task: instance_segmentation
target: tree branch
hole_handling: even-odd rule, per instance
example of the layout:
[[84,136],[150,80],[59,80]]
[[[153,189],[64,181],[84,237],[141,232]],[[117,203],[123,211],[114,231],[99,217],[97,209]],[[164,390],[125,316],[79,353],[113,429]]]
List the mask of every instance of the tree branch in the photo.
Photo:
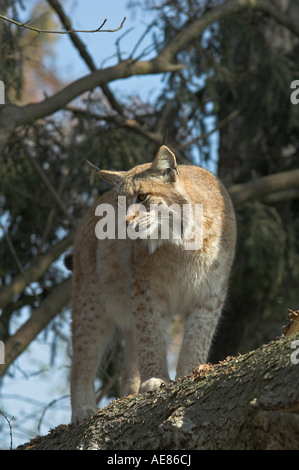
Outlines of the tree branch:
[[[9,234],[4,227],[0,223],[0,228],[3,232],[10,251],[17,265],[19,270],[25,281],[27,286],[29,286],[30,282],[30,281],[27,276],[26,272],[23,267],[15,249],[12,241]],[[30,289],[32,293],[32,295],[36,295],[34,290],[30,287]]]
[[68,211],[56,190],[55,189],[40,165],[39,164],[37,160],[37,159],[30,155],[30,154],[24,146],[22,146],[32,165],[39,176],[49,191],[55,201],[57,205],[65,216],[70,222],[73,228],[77,228],[77,223],[76,221],[71,215]]
[[205,29],[210,25],[232,14],[238,13],[244,10],[253,10],[260,11],[272,17],[280,24],[288,28],[294,35],[299,36],[299,27],[297,22],[287,16],[283,11],[279,9],[269,0],[227,0],[218,6],[210,9],[201,17],[184,28],[171,39],[159,54],[159,57],[167,62],[172,61],[176,54],[192,41],[200,37],[204,29]]
[[295,169],[289,171],[263,177],[246,183],[233,185],[229,188],[229,192],[235,205],[238,206],[248,201],[263,198],[271,193],[275,193],[279,191],[288,190],[296,188],[299,188],[299,169]]
[[12,301],[14,297],[22,292],[28,283],[36,281],[48,268],[73,242],[73,232],[52,247],[45,253],[34,258],[29,268],[23,272],[27,275],[20,274],[15,277],[8,286],[5,286],[0,289],[0,308],[4,308]]
[[222,4],[210,10],[199,19],[187,26],[173,37],[169,41],[156,57],[148,61],[135,61],[131,59],[121,62],[115,66],[95,71],[90,74],[75,81],[53,96],[38,103],[34,103],[21,107],[9,105],[0,107],[0,152],[7,141],[10,134],[16,126],[27,124],[54,113],[63,108],[70,102],[85,92],[93,89],[98,86],[102,86],[112,81],[138,75],[158,74],[178,71],[185,67],[181,64],[173,63],[176,54],[193,40],[198,38],[209,25],[231,14],[247,9],[259,10],[271,16],[278,22],[289,28],[295,35],[299,36],[299,28],[297,24],[280,10],[274,7],[269,0],[228,0]]
[[[59,17],[62,24],[66,30],[70,31],[69,36],[73,44],[88,67],[91,72],[98,70],[91,56],[87,50],[86,46],[83,42],[78,35],[75,30],[72,30],[72,24],[70,18],[66,14],[58,0],[48,0],[48,2],[55,11]],[[116,110],[119,114],[123,114],[123,110],[111,91],[107,84],[103,84],[102,89],[112,108]]]
[[[159,146],[162,145],[164,136],[162,134],[159,130],[153,132],[149,130],[144,126],[139,123],[134,119],[124,118],[126,117],[113,115],[109,116],[103,116],[99,114],[82,109],[70,106],[64,108],[76,114],[80,114],[100,120],[104,120],[108,122],[112,122],[120,127],[125,128],[140,135]],[[172,145],[173,150],[176,154],[177,159],[180,163],[185,164],[190,164],[183,154],[180,148]]]
[[268,204],[274,204],[280,202],[299,198],[299,187],[298,189],[294,188],[295,189],[288,189],[281,191],[279,191],[268,194],[264,197],[262,197],[262,201]]
[[100,121],[101,120],[114,123],[121,128],[125,128],[134,132],[146,138],[150,141],[158,145],[162,145],[163,135],[159,132],[151,132],[144,126],[139,123],[134,119],[127,118],[123,116],[110,115],[108,116],[103,116],[100,114],[76,107],[72,106],[67,106],[65,109],[72,112],[77,115],[81,115],[93,118]]
[[[18,126],[28,124],[38,119],[43,118],[58,111],[63,108],[70,102],[85,92],[112,81],[134,75],[144,75],[152,73],[154,74],[181,69],[183,65],[162,63],[156,63],[155,60],[139,62],[134,63],[130,59],[111,67],[93,72],[75,81],[56,94],[38,103],[34,103],[21,107],[10,105],[0,107],[0,147],[5,145],[8,138],[13,129]],[[7,125],[6,124],[9,116],[9,121]],[[2,121],[4,126],[1,127]]]
[[219,130],[225,126],[228,122],[232,121],[235,117],[239,115],[239,110],[234,110],[225,118],[219,122],[217,126],[214,127],[214,128],[207,132],[199,135],[199,136],[192,139],[188,141],[181,145],[180,144],[180,148],[183,150],[189,146],[193,145],[195,143],[200,140],[205,140],[215,132]]
[[80,55],[88,67],[91,71],[95,71],[97,68],[94,63],[92,58],[88,52],[85,45],[78,35],[76,30],[72,29],[72,24],[70,18],[67,16],[58,0],[47,0],[49,4],[54,10],[59,17],[62,24],[66,31],[69,31],[69,36],[72,42],[78,51]]
[[48,296],[33,312],[29,319],[20,327],[18,331],[5,342],[5,364],[0,366],[0,377],[4,375],[9,366],[28,346],[35,338],[49,323],[67,304],[70,300],[72,283],[72,278],[70,277],[54,288],[52,292]]
[[86,33],[109,32],[116,32],[122,29],[124,23],[126,19],[126,17],[124,17],[120,25],[120,26],[115,29],[111,29],[105,30],[102,29],[105,24],[108,20],[106,18],[99,27],[95,29],[91,30],[78,30],[74,29],[63,31],[65,30],[45,30],[36,28],[28,25],[28,24],[31,20],[31,19],[26,22],[22,23],[19,22],[9,18],[3,15],[0,15],[0,19],[11,23],[19,27],[22,27],[33,31],[38,33],[57,34],[61,34],[82,33]]
[[231,357],[216,365],[208,364],[200,366],[187,376],[168,385],[155,392],[139,394],[116,400],[97,412],[89,421],[77,426],[61,426],[43,437],[39,436],[30,443],[25,444],[18,449],[47,450],[76,450],[136,450],[166,451],[177,450],[235,450],[298,449],[299,419],[298,415],[299,405],[298,343],[299,333],[291,336],[280,338],[256,350],[235,358]]

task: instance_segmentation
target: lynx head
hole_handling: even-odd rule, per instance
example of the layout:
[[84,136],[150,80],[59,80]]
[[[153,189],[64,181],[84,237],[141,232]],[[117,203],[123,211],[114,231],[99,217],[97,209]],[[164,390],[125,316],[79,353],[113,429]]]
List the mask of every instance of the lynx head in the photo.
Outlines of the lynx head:
[[[190,205],[188,197],[181,186],[178,166],[174,153],[164,144],[158,151],[152,163],[139,165],[126,172],[120,171],[109,171],[97,169],[97,173],[100,178],[110,184],[116,192],[118,197],[118,209],[124,211],[126,221],[128,238],[138,238],[146,242],[151,253],[155,251],[157,247],[167,242],[182,244],[186,226],[191,223],[192,218],[189,213],[186,218],[190,220],[183,220],[183,206]],[[184,230],[183,221],[185,225]]]

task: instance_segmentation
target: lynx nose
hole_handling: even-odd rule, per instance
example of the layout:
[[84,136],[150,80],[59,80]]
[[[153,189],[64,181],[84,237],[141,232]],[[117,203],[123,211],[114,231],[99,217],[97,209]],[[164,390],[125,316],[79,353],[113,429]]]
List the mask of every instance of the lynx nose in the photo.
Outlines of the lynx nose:
[[128,227],[128,226],[135,218],[139,216],[139,211],[136,211],[134,215],[130,215],[126,216],[126,227]]

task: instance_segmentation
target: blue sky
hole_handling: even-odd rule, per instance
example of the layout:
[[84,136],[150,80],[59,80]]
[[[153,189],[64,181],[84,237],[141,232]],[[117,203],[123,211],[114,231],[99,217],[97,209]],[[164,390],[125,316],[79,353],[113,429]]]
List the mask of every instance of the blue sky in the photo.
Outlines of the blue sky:
[[[96,0],[66,0],[64,8],[72,20],[75,29],[93,29],[98,27],[106,17],[107,21],[103,29],[116,29],[120,24],[125,16],[126,20],[121,31],[110,33],[80,33],[80,37],[84,42],[95,63],[99,67],[106,67],[114,65],[119,61],[116,55],[116,41],[121,40],[119,45],[124,59],[132,51],[136,43],[145,30],[148,24],[154,17],[151,12],[143,13],[139,10],[128,9],[126,0],[112,0],[108,1]],[[55,66],[62,78],[71,81],[90,72],[67,36],[63,35],[59,38],[56,50]],[[127,94],[139,94],[144,98],[156,93],[162,76],[151,75],[147,77],[134,77],[124,80],[119,80],[111,83],[111,87],[116,91]],[[152,40],[149,34],[142,43],[138,52],[142,51]]]

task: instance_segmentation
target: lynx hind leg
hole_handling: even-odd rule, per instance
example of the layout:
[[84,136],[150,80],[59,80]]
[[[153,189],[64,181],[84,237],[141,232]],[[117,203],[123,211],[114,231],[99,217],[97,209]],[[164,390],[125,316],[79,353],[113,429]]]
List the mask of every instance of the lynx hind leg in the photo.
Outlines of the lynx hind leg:
[[212,296],[200,307],[191,312],[185,321],[184,336],[179,356],[176,374],[176,378],[183,377],[190,373],[198,366],[205,363],[207,360],[212,341],[221,313],[225,298],[225,293],[224,290],[221,294]]
[[98,366],[107,344],[113,332],[113,324],[103,316],[103,312],[99,311],[99,303],[79,293],[75,297],[73,303],[73,316],[72,331],[73,353],[71,375],[71,394],[72,416],[72,423],[77,424],[91,417],[97,409],[94,388],[94,382]]
[[136,341],[134,332],[131,328],[130,330],[124,330],[125,350],[125,354],[123,366],[122,371],[122,380],[121,384],[122,390],[122,395],[126,396],[138,393],[140,384],[140,377],[138,367],[138,360],[136,348]]

